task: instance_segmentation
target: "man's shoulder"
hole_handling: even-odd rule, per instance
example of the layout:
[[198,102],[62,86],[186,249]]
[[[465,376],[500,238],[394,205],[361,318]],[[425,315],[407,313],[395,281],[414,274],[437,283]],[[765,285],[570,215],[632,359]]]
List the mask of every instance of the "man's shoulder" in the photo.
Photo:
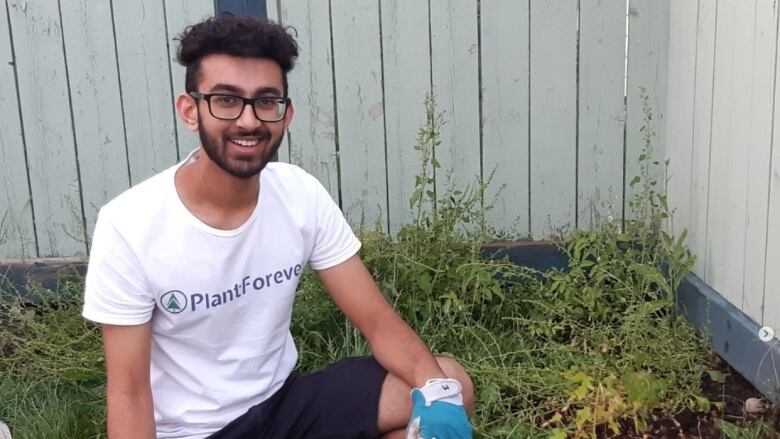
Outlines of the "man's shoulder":
[[270,162],[262,172],[266,173],[264,177],[268,179],[275,186],[287,193],[299,193],[304,192],[312,195],[316,195],[319,186],[321,185],[318,179],[297,165],[281,162]]
[[284,180],[309,179],[314,177],[302,168],[293,164],[282,162],[269,162],[263,170],[268,176],[275,179]]
[[173,167],[156,174],[124,191],[104,205],[100,211],[100,217],[109,217],[114,221],[142,221],[144,217],[154,215],[156,211],[168,204],[169,193],[173,188]]

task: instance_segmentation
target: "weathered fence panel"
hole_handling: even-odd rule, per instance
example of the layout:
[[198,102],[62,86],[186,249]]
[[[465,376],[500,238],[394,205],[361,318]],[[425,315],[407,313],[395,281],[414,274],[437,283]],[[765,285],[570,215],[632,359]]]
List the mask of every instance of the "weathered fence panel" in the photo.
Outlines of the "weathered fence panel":
[[711,159],[710,175],[712,176],[709,197],[708,246],[707,278],[711,285],[733,304],[741,306],[744,283],[745,237],[748,180],[747,157],[745,147],[750,136],[750,104],[751,74],[752,52],[754,42],[752,32],[741,31],[753,25],[755,2],[746,3],[738,0],[723,0],[718,3],[713,108]]
[[[713,2],[699,0],[696,51],[696,58],[692,138],[692,155],[691,171],[692,177],[690,206],[692,213],[689,227],[689,241],[692,252],[698,256],[694,271],[709,283],[707,276],[708,256],[709,252],[708,245],[707,222],[709,207],[710,175],[709,171],[712,134],[713,97],[715,56],[715,31],[717,8]],[[670,99],[668,107],[677,106],[676,99]],[[689,23],[694,19],[690,16]],[[676,144],[673,140],[669,144]]]
[[479,59],[477,9],[477,0],[430,0],[431,61],[433,92],[436,97],[438,110],[445,112],[446,123],[442,128],[440,145],[434,147],[434,156],[441,166],[436,172],[436,190],[442,194],[448,186],[447,173],[451,171],[453,180],[461,185],[478,182],[481,174],[480,145],[480,111]]
[[[764,299],[767,226],[767,219],[770,179],[770,165],[772,145],[772,131],[774,100],[773,90],[775,78],[777,25],[777,16],[778,10],[775,2],[756,1],[752,36],[753,40],[752,61],[749,65],[751,72],[751,88],[745,91],[751,101],[748,113],[741,115],[749,120],[748,135],[743,141],[745,145],[747,187],[746,194],[746,211],[744,242],[745,249],[743,290],[741,308],[754,322],[762,319]],[[733,143],[730,148],[739,150],[739,143]]]
[[[266,3],[266,15],[268,19],[282,24],[281,13],[278,7],[279,6],[276,1],[271,1]],[[286,138],[283,141],[277,153],[277,159],[280,161],[289,163],[291,162],[289,152],[290,151],[289,142],[290,136],[288,131]]]
[[[778,266],[780,259],[780,151],[778,145],[780,145],[780,117],[775,106],[773,111],[772,130],[772,150],[769,173],[770,177],[768,207],[768,220],[766,234],[766,245],[765,258],[763,266],[765,271],[764,282],[762,318],[761,323],[780,329],[780,287],[780,270]],[[773,90],[774,103],[780,102],[780,88],[775,85]],[[780,69],[775,69],[775,84],[780,80]]]
[[[641,191],[641,185],[632,187],[630,183],[634,176],[640,175],[640,158],[643,152],[647,130],[652,130],[653,159],[659,160],[664,157],[665,137],[663,128],[664,114],[666,110],[667,56],[670,0],[630,0],[628,15],[628,59],[626,88],[627,110],[625,168],[624,176],[625,204],[625,216],[630,216],[629,202],[636,193]],[[662,163],[660,167],[654,167],[649,177],[657,181],[658,191],[662,192],[665,185],[665,174]],[[645,131],[645,100],[647,96],[648,109],[652,111],[653,122]]]
[[666,116],[666,157],[671,160],[669,191],[670,206],[678,210],[674,232],[679,233],[685,228],[689,229],[690,246],[699,259],[693,270],[731,303],[757,323],[777,327],[780,323],[776,310],[780,304],[777,286],[780,279],[777,261],[780,256],[780,205],[777,194],[779,176],[776,146],[779,118],[776,110],[778,99],[777,78],[778,4],[759,0],[745,2],[734,0],[691,0],[672,4],[668,80],[668,102]]
[[625,3],[608,0],[580,2],[580,16],[578,105],[577,204],[578,227],[588,229],[604,221],[618,221],[622,220],[624,135],[625,121],[625,99],[624,95],[626,16]]
[[3,122],[0,131],[0,211],[0,255],[18,255],[22,257],[37,257],[37,245],[34,230],[32,201],[27,176],[28,171],[24,139],[20,116],[19,102],[17,98],[17,67],[14,60],[12,41],[5,36],[10,35],[7,5],[0,5],[0,77],[4,78],[0,87],[0,118]]
[[[340,0],[332,3],[333,55],[335,73],[335,88],[338,101],[337,112],[341,199],[342,210],[351,223],[372,226],[377,220],[386,229],[387,219],[386,201],[387,183],[385,160],[384,110],[383,103],[380,16],[378,3],[359,0]],[[353,58],[355,54],[361,54],[358,62]]]
[[668,93],[675,98],[675,105],[669,105],[665,113],[667,141],[666,156],[670,160],[668,172],[668,192],[670,205],[677,206],[677,211],[668,226],[671,232],[678,235],[691,227],[692,217],[696,212],[692,205],[693,182],[692,175],[693,140],[694,106],[697,66],[697,48],[698,0],[687,0],[670,3],[670,32],[669,36]]
[[574,229],[576,219],[576,200],[577,86],[577,0],[564,0],[554,2],[534,1],[530,3],[531,24],[530,33],[530,79],[531,83],[530,160],[531,165],[530,178],[531,232],[535,238]]
[[95,38],[94,35],[113,35],[110,0],[69,0],[62,3],[62,21],[65,48],[69,48],[67,63],[76,144],[78,148],[78,159],[87,235],[91,237],[99,208],[128,187],[130,183],[127,164],[127,155],[115,49],[112,38]]
[[[485,180],[495,171],[493,179],[488,188],[487,203],[495,201],[492,210],[487,212],[487,222],[492,226],[500,226],[516,236],[530,236],[529,221],[529,123],[530,112],[529,103],[529,30],[530,20],[528,3],[509,0],[481,2],[481,34],[482,74],[483,172]],[[492,195],[502,188],[502,192],[494,201]]]
[[166,28],[164,4],[159,1],[129,2],[113,2],[117,52],[125,122],[131,183],[135,184],[164,169],[176,162],[178,151],[174,121],[175,116],[170,81],[171,77],[167,46],[168,37]]
[[82,205],[74,141],[74,135],[61,23],[58,4],[53,2],[34,2],[14,0],[8,2],[10,23],[16,57],[15,62],[18,72],[19,101],[24,127],[29,175],[37,235],[38,255],[65,255],[86,254],[86,245]]
[[[167,44],[170,67],[170,74],[171,94],[174,101],[180,93],[185,91],[184,81],[185,77],[185,68],[179,65],[176,60],[178,45],[177,37],[186,27],[214,14],[214,0],[167,0],[164,2],[166,25],[168,39]],[[181,159],[198,146],[199,142],[198,135],[188,130],[184,125],[179,117],[175,117],[176,140],[178,145],[178,157]]]
[[281,4],[281,23],[294,27],[300,52],[296,66],[289,76],[289,94],[295,108],[295,116],[288,133],[289,155],[290,162],[302,167],[319,179],[336,201],[340,203],[338,164],[336,141],[336,120],[331,38],[330,11],[328,2],[294,2],[286,1]]
[[411,213],[409,201],[414,191],[414,177],[421,172],[420,154],[415,148],[418,130],[426,122],[426,114],[423,104],[424,96],[431,91],[431,72],[429,18],[427,4],[421,12],[419,0],[381,1],[384,102],[384,112],[386,143],[387,169],[388,226],[390,233],[396,233],[413,219]]

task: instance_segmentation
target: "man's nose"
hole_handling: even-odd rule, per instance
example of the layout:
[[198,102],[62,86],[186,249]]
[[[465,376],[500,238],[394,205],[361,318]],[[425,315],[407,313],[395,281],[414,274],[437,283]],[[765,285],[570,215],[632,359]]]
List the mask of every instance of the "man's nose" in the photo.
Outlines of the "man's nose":
[[249,103],[245,103],[242,113],[236,121],[237,126],[245,128],[256,127],[262,123],[255,115],[253,106]]

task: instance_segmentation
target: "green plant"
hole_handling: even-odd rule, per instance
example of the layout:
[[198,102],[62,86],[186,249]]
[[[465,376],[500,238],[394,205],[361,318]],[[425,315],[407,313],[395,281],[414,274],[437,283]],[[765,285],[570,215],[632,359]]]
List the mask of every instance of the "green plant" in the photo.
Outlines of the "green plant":
[[[703,401],[698,389],[702,373],[709,368],[706,343],[675,311],[674,291],[694,260],[684,246],[684,236],[674,239],[664,234],[658,220],[669,214],[664,200],[655,194],[656,185],[648,183],[634,205],[649,203],[621,229],[612,221],[588,231],[573,231],[559,244],[570,260],[567,269],[540,273],[502,260],[484,259],[481,248],[488,238],[484,226],[484,196],[490,180],[461,187],[436,188],[434,151],[445,116],[436,111],[433,97],[426,98],[427,121],[418,133],[421,168],[410,203],[414,221],[391,237],[380,227],[360,230],[361,256],[390,303],[424,339],[435,353],[454,356],[467,368],[475,383],[478,404],[474,419],[476,438],[590,437],[595,432],[642,431],[652,413],[672,414]],[[69,395],[55,412],[64,422],[87,413],[90,437],[98,436],[103,414],[93,405],[102,391],[103,369],[99,334],[95,325],[86,324],[81,317],[81,285],[63,284],[58,296],[34,304],[13,298],[0,303],[0,374],[20,384],[7,384],[4,393],[26,407],[35,407],[42,397],[62,391]],[[300,282],[290,329],[299,349],[298,371],[313,371],[345,356],[370,354],[370,348],[328,297],[312,271],[306,270]],[[14,420],[21,437],[47,437],[36,420],[5,412],[0,414]]]
[[760,439],[773,437],[777,437],[777,433],[771,424],[764,421],[760,420],[749,426],[745,427],[741,427],[723,419],[717,419],[715,422],[716,426],[721,430],[725,438],[730,439]]

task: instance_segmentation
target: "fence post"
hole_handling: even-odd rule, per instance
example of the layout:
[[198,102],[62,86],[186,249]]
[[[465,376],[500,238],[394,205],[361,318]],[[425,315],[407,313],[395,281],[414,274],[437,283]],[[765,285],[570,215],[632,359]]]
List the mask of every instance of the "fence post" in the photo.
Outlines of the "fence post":
[[229,12],[238,16],[249,16],[267,18],[266,0],[215,0],[215,12]]

